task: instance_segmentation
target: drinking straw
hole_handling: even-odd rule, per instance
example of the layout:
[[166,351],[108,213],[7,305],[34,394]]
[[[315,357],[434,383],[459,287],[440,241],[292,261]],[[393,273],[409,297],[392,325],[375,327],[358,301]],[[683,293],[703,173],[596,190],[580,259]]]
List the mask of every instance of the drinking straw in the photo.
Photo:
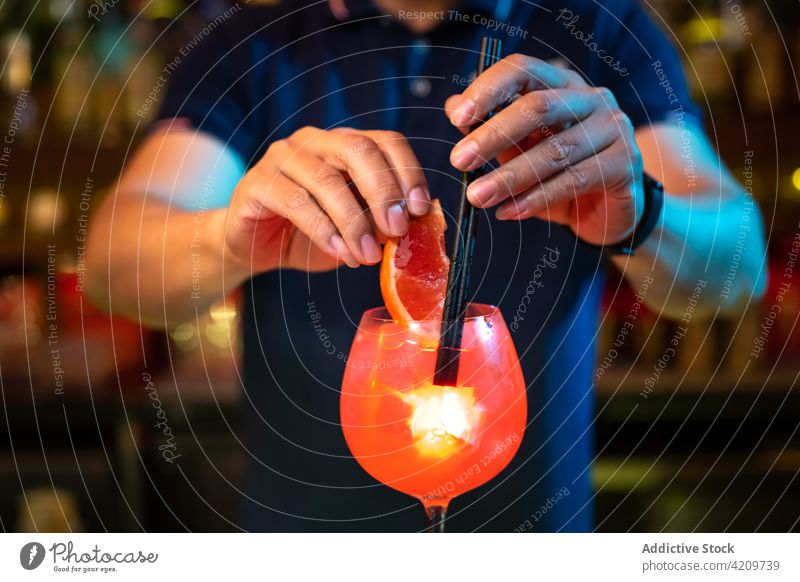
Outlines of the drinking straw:
[[[461,185],[461,195],[457,215],[457,228],[454,247],[451,256],[440,334],[434,378],[434,384],[441,386],[455,386],[457,381],[463,329],[466,310],[468,289],[479,219],[478,210],[467,201],[467,189],[470,184],[485,173],[485,166],[476,169],[462,174]],[[478,76],[500,59],[501,40],[484,36],[481,43],[480,58],[477,71]],[[472,126],[470,132],[486,121],[484,120]],[[491,118],[493,112],[489,112],[485,120]]]

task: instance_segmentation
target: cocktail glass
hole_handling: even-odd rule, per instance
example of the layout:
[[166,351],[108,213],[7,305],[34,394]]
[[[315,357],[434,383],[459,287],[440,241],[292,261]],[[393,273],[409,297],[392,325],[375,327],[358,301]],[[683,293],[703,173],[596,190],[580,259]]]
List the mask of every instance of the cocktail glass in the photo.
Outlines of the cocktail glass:
[[384,307],[364,312],[348,358],[341,396],[341,419],[345,437],[352,454],[367,472],[382,483],[420,500],[428,515],[430,532],[442,532],[449,502],[455,497],[488,482],[507,466],[519,448],[526,424],[527,413],[526,388],[514,345],[499,309],[490,305],[470,304],[467,309],[459,358],[459,372],[455,386],[438,386],[433,383],[441,321],[430,320],[405,323],[393,321]]

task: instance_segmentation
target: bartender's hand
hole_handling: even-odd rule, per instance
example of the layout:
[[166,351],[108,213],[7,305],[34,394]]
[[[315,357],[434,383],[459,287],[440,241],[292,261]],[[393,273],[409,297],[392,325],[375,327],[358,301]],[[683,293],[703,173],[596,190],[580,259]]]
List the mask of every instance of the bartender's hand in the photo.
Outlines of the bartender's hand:
[[409,215],[424,215],[429,207],[430,197],[421,166],[405,138],[399,133],[388,131],[361,131],[343,128],[327,131],[307,126],[285,139],[272,143],[264,156],[242,179],[235,190],[226,219],[225,235],[227,254],[244,266],[256,272],[278,267],[317,271],[332,269],[344,263],[352,267],[379,262],[383,258],[379,240],[405,235],[409,226]]
[[450,97],[446,104],[446,112],[451,122],[463,132],[513,96],[515,101],[455,145],[450,162],[460,170],[472,170],[496,157],[500,166],[468,187],[468,198],[474,206],[486,208],[498,205],[497,219],[518,220],[536,217],[568,225],[579,237],[592,244],[614,244],[631,236],[643,211],[642,160],[634,138],[633,126],[608,89],[589,86],[577,72],[555,66],[535,58],[517,54],[505,58],[488,69],[461,94]]

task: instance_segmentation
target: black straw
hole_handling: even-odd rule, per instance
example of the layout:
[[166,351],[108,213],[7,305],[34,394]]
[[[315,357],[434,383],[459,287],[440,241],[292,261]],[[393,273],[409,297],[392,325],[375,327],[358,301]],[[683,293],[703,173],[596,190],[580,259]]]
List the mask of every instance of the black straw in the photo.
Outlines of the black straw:
[[[475,180],[484,175],[486,169],[482,166],[477,169],[463,173],[461,183],[461,195],[457,217],[457,229],[454,248],[451,256],[440,335],[434,379],[434,384],[441,386],[456,386],[457,380],[463,329],[467,306],[467,297],[471,269],[479,220],[478,210],[467,201],[467,188]],[[484,36],[481,45],[480,60],[477,71],[478,76],[500,59],[501,40]],[[492,116],[491,111],[486,119]],[[472,127],[470,131],[481,124]]]

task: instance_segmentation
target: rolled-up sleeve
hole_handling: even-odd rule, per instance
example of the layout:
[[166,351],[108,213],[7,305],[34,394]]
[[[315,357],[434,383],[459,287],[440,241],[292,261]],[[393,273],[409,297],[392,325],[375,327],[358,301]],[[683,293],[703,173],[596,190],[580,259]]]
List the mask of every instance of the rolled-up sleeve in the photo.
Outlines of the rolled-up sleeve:
[[598,45],[605,48],[610,59],[620,64],[604,68],[601,82],[613,91],[623,111],[628,115],[635,126],[659,123],[702,123],[702,112],[691,96],[680,58],[675,47],[662,29],[636,0],[613,0],[605,3],[597,9],[604,13],[598,20],[602,25]]
[[237,22],[246,17],[248,10],[244,9],[237,13],[221,17],[207,24],[195,33],[164,66],[159,80],[166,86],[152,128],[173,123],[184,125],[188,124],[195,129],[211,134],[236,151],[246,164],[250,164],[257,148],[257,137],[247,119],[253,105],[249,103],[247,87],[248,64],[247,57],[247,40],[233,33],[237,30]]

